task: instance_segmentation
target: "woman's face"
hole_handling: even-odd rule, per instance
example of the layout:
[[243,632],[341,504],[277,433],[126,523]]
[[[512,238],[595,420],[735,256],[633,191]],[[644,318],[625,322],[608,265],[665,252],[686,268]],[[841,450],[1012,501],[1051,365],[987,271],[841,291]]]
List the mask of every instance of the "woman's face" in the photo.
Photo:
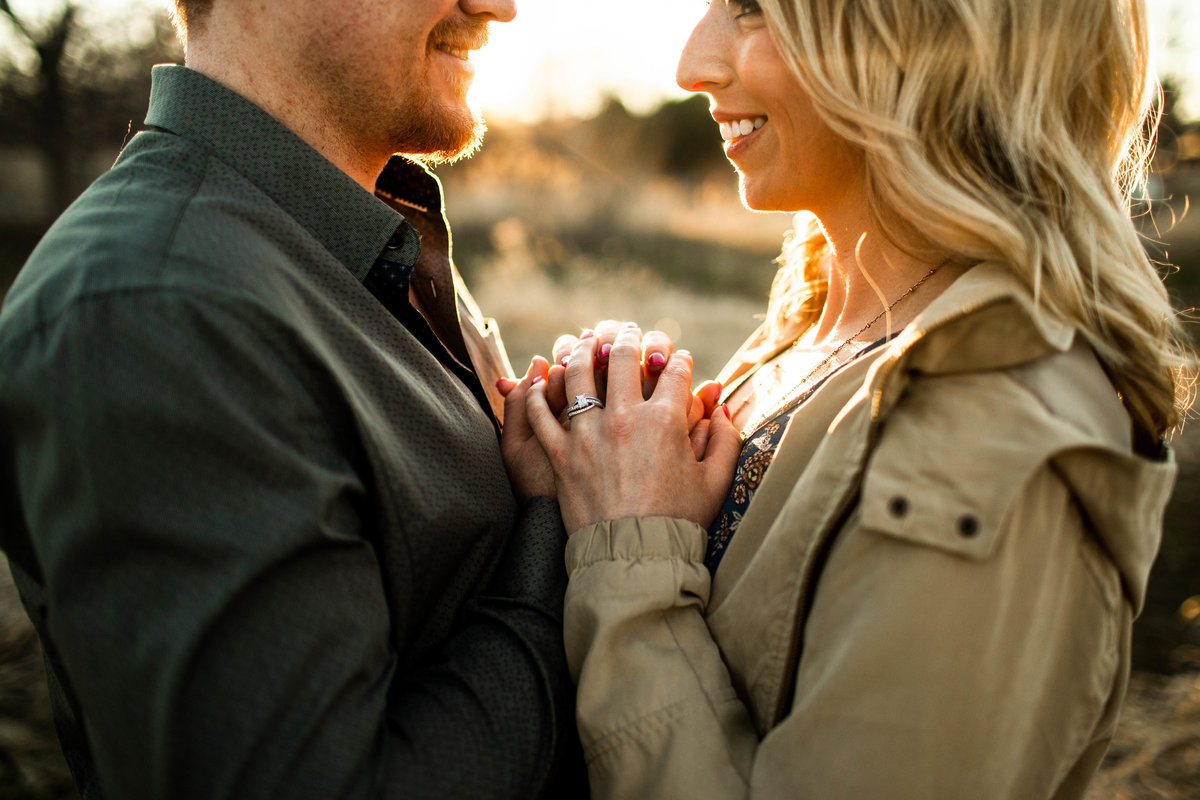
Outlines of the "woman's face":
[[861,175],[861,156],[819,119],[806,93],[775,47],[757,0],[713,0],[685,46],[677,71],[677,83],[686,90],[711,94],[710,110],[721,130],[726,156],[739,172],[743,202],[751,209],[790,212],[808,210],[820,217],[857,185]]

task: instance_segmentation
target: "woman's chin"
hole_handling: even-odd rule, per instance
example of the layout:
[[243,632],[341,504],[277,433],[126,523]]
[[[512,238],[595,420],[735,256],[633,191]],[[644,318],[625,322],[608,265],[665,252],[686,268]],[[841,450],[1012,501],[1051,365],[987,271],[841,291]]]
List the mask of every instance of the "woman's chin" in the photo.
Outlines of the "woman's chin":
[[795,203],[788,203],[774,193],[763,191],[752,182],[747,180],[745,175],[739,173],[739,195],[742,205],[749,210],[763,212],[775,212],[794,213],[801,209],[793,207]]

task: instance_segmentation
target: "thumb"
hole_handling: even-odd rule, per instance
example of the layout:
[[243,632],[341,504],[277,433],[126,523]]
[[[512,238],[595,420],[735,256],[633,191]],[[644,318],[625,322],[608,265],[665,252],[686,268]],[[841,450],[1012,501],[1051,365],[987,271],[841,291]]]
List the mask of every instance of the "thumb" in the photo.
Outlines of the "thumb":
[[705,413],[704,400],[698,396],[694,394],[689,396],[688,400],[687,417],[687,426],[690,431],[694,430],[698,423],[702,420],[706,420],[709,415]]
[[694,395],[703,404],[702,418],[710,418],[720,402],[720,397],[723,391],[723,385],[714,381],[706,381],[695,390]]
[[504,397],[505,423],[503,430],[502,441],[522,441],[532,436],[532,432],[526,410],[526,398],[530,385],[528,381],[522,381],[513,385],[506,394],[501,390]]
[[555,466],[554,454],[561,450],[566,435],[562,425],[551,410],[547,402],[545,380],[538,379],[529,387],[525,399],[525,410],[530,428],[541,444],[545,453],[550,457],[552,466]]
[[708,438],[701,463],[706,482],[715,490],[722,486],[728,490],[742,446],[741,435],[732,423],[727,406],[723,405],[714,410],[708,429]]
[[510,393],[517,387],[519,382],[515,379],[508,377],[502,377],[497,380],[495,385],[502,397],[507,398]]
[[[533,357],[524,377],[518,382],[511,379],[501,378],[497,385],[505,399],[505,431],[518,440],[523,440],[533,435],[528,420],[526,409],[526,399],[529,389],[535,382],[545,379],[548,363],[540,357]],[[512,385],[502,386],[503,381]]]
[[[709,438],[709,428],[711,423],[709,419],[701,419],[692,427],[689,433],[689,438],[693,454],[698,462],[703,460]],[[694,405],[700,405],[697,401]]]

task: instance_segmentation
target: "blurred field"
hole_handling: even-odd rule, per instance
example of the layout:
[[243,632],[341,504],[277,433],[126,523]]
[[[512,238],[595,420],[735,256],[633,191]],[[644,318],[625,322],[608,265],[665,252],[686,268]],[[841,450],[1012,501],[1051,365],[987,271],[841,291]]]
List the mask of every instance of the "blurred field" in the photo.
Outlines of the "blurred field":
[[[667,332],[695,354],[697,377],[710,378],[759,321],[782,235],[791,224],[786,216],[749,213],[737,203],[735,179],[721,160],[715,131],[698,146],[718,156],[701,169],[690,169],[708,155],[673,163],[684,146],[614,108],[593,125],[566,123],[491,131],[481,156],[443,170],[457,262],[484,310],[499,320],[514,366],[519,372],[534,353],[547,353],[556,334],[576,331],[603,318],[630,319]],[[1200,797],[1200,493],[1200,427],[1192,425],[1176,441],[1181,478],[1168,515],[1166,539],[1153,576],[1146,611],[1135,628],[1135,673],[1120,733],[1088,800],[1180,800]],[[69,798],[50,733],[36,644],[15,605],[6,569],[0,567],[0,798]],[[1200,169],[1181,164],[1161,189],[1170,197],[1143,221],[1158,243],[1149,245],[1156,257],[1179,268],[1167,283],[1181,309],[1193,307],[1200,296],[1200,220],[1186,210],[1186,196],[1200,197]],[[36,228],[0,229],[0,286],[5,287],[42,231]]]

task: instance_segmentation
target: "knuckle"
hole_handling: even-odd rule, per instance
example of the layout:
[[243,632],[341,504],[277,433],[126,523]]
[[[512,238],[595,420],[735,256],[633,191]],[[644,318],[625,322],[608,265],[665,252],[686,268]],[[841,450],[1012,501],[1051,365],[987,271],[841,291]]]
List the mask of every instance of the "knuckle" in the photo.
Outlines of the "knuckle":
[[613,410],[608,419],[610,433],[616,440],[628,440],[633,438],[637,432],[637,420],[628,408],[621,407]]
[[619,337],[614,344],[609,356],[610,360],[615,359],[619,360],[626,359],[632,359],[640,361],[641,357],[641,349],[631,341],[624,337]]
[[663,428],[667,428],[671,426],[676,422],[677,416],[677,409],[673,407],[658,403],[650,404],[647,410],[651,420],[656,427]]

